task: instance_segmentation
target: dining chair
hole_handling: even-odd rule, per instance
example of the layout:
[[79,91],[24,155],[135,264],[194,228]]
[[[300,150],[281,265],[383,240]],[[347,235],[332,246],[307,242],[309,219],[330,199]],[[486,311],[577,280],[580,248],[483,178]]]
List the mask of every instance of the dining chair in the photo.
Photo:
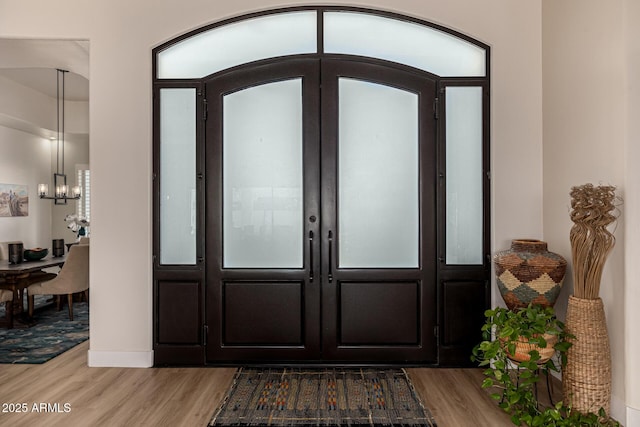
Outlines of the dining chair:
[[33,317],[34,303],[34,295],[56,295],[58,296],[67,295],[69,315],[69,319],[73,321],[73,294],[83,292],[88,302],[89,276],[89,245],[80,244],[71,246],[65,262],[57,276],[50,280],[31,285],[27,288],[28,300],[28,312],[30,317]]

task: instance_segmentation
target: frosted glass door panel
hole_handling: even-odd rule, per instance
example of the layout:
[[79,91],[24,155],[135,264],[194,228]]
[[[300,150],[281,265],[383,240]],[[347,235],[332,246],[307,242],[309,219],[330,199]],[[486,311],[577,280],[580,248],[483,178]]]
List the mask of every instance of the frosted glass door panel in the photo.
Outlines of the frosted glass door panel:
[[446,87],[446,94],[446,260],[447,264],[471,265],[483,264],[483,195],[482,154],[483,150],[482,87]]
[[338,249],[339,268],[417,268],[419,264],[419,179],[418,96],[413,93],[378,84],[345,78],[340,78],[339,83],[338,224],[339,228]]
[[196,90],[192,88],[160,89],[160,264],[196,264],[196,174],[195,170],[196,130]]
[[294,79],[253,87],[223,96],[223,267],[228,268],[301,268],[303,264],[303,222],[302,111],[302,79]]

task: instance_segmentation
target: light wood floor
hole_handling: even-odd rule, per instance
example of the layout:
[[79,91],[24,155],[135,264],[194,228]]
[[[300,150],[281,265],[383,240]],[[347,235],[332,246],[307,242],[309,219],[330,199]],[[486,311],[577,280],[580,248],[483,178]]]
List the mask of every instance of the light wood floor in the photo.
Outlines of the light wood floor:
[[[228,368],[88,368],[86,362],[88,341],[42,365],[0,365],[0,426],[68,426],[72,427],[99,426],[173,426],[202,427],[206,426],[234,375],[236,369]],[[482,373],[477,369],[441,369],[411,368],[408,372],[425,405],[430,409],[440,427],[490,427],[513,426],[509,419],[481,387]],[[60,413],[32,412],[34,403],[59,404]],[[11,403],[16,404],[27,403],[29,413],[5,413]],[[71,411],[65,413],[65,403]]]

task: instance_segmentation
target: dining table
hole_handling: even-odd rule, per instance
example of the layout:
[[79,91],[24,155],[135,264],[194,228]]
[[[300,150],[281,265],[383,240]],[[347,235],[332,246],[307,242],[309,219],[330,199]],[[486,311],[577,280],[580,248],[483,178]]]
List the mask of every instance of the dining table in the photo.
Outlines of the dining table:
[[[9,260],[0,260],[0,289],[5,289],[13,292],[13,318],[11,319],[7,316],[6,327],[13,328],[13,320],[20,321],[24,323],[28,323],[28,319],[24,319],[24,309],[23,298],[24,290],[30,285],[35,274],[40,274],[43,269],[62,266],[66,260],[67,254],[57,257],[46,257],[40,260],[26,260],[20,263],[10,263]],[[18,317],[15,315],[22,315],[22,317]]]

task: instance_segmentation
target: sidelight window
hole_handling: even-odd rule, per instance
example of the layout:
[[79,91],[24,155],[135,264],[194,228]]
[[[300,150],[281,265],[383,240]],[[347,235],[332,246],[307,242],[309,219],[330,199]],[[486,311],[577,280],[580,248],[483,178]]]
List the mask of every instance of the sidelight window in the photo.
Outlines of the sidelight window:
[[160,189],[160,263],[165,264],[196,264],[196,176],[195,172],[196,148],[196,90],[192,88],[165,88],[160,90],[160,168],[161,172]]
[[471,265],[483,263],[483,113],[483,98],[482,87],[474,86],[448,86],[445,93],[446,113],[446,264]]

